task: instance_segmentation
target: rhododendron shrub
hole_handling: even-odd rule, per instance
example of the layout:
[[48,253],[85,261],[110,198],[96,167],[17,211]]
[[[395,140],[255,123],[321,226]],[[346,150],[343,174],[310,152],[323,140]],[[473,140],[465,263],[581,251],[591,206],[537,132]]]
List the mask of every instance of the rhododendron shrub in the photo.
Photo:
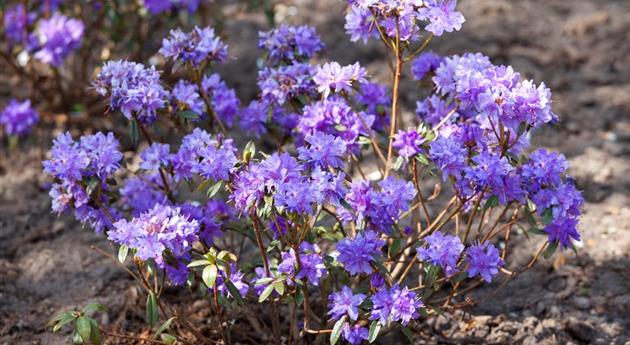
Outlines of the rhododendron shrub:
[[[371,82],[369,72],[358,63],[343,65],[333,61],[316,64],[311,60],[325,47],[312,27],[283,25],[259,35],[262,60],[257,79],[258,98],[243,103],[216,71],[230,57],[228,45],[210,28],[174,29],[163,39],[160,53],[180,78],[168,86],[157,67],[125,60],[105,62],[91,85],[107,101],[109,116],[122,116],[130,125],[132,142],[140,142],[139,164],[125,164],[119,141],[112,133],[98,133],[73,139],[68,132],[58,136],[43,169],[55,180],[50,192],[55,212],[73,212],[76,218],[103,234],[119,248],[118,260],[134,267],[131,272],[147,292],[147,318],[151,326],[166,320],[158,333],[181,321],[160,295],[165,285],[183,288],[211,300],[219,337],[230,343],[230,319],[236,310],[258,303],[268,305],[260,318],[270,332],[260,336],[272,343],[314,340],[317,336],[355,344],[374,341],[381,333],[402,331],[410,335],[410,328],[430,317],[471,305],[461,295],[479,285],[512,278],[558,249],[572,248],[580,238],[577,228],[583,198],[566,171],[568,163],[562,155],[529,145],[532,131],[560,120],[551,110],[551,91],[544,85],[522,78],[512,67],[495,64],[479,52],[444,57],[425,50],[433,38],[461,29],[464,19],[453,0],[368,1],[350,0],[345,27],[352,41],[380,40],[391,53],[393,70],[391,86]],[[430,86],[430,94],[418,100],[414,117],[403,117],[398,90],[409,65],[412,77]],[[516,229],[547,238],[526,267],[510,267],[509,249],[524,244]],[[169,128],[169,138],[157,136],[156,125]],[[179,339],[169,334],[166,341]]]

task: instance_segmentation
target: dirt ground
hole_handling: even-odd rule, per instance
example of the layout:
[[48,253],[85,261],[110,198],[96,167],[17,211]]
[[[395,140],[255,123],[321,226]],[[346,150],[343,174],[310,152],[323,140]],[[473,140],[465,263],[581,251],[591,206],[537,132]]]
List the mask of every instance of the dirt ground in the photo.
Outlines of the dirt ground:
[[[562,118],[559,126],[536,133],[534,143],[564,152],[571,164],[570,172],[585,195],[586,202],[580,228],[584,243],[578,255],[568,252],[544,261],[499,289],[501,281],[473,292],[470,297],[478,303],[465,314],[435,318],[415,326],[417,344],[630,344],[630,142],[630,0],[549,0],[527,1],[489,0],[463,1],[460,6],[467,20],[461,32],[447,35],[431,44],[433,50],[444,55],[477,50],[492,57],[495,63],[510,64],[525,77],[545,82],[554,93],[554,111]],[[0,344],[69,344],[68,333],[50,334],[44,327],[46,320],[56,312],[94,301],[108,305],[109,311],[98,322],[124,328],[143,316],[142,303],[126,274],[93,250],[91,245],[113,251],[108,243],[66,216],[52,215],[40,162],[49,146],[52,133],[42,131],[16,153],[1,149],[0,174]],[[351,44],[343,31],[343,2],[338,0],[296,1],[296,16],[291,5],[280,12],[290,22],[316,25],[328,47],[325,57],[347,63],[359,61],[378,79],[387,81],[387,69],[383,63],[383,51],[376,45]],[[226,78],[244,100],[254,93],[257,30],[266,27],[262,15],[241,15],[227,25],[232,56],[239,57],[224,69]],[[515,269],[527,262],[539,242],[528,241],[521,235],[512,240],[519,243],[507,268]],[[404,83],[403,104],[412,112],[418,96],[408,79]],[[203,313],[203,303],[194,306]]]

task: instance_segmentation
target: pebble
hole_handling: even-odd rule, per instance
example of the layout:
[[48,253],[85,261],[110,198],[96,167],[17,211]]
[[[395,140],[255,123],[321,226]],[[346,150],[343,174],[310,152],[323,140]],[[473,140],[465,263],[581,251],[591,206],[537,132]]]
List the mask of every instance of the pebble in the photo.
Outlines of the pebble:
[[585,310],[589,309],[591,306],[590,300],[588,298],[584,297],[577,297],[573,299],[573,301],[575,306],[580,309]]

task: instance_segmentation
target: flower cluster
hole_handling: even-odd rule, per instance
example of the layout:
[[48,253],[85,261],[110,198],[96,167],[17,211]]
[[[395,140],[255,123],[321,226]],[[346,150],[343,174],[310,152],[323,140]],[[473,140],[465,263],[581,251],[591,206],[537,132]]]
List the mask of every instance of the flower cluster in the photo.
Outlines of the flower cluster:
[[137,118],[140,122],[147,124],[154,122],[157,118],[157,111],[165,106],[168,93],[161,84],[159,74],[155,67],[147,68],[143,64],[127,61],[120,60],[116,61],[109,61],[105,63],[92,84],[97,93],[103,96],[108,96],[110,110],[120,110],[127,119]]
[[209,27],[202,28],[196,27],[190,32],[185,34],[181,29],[171,30],[168,37],[162,40],[162,46],[159,53],[177,63],[186,64],[190,64],[195,67],[203,67],[205,63],[212,62],[224,62],[227,58],[227,46],[220,38],[216,36],[213,29]]
[[75,217],[85,223],[89,223],[100,233],[113,222],[116,212],[113,208],[102,208],[98,205],[107,200],[106,196],[97,190],[107,191],[109,189],[107,181],[120,167],[120,162],[123,158],[122,153],[118,150],[119,144],[112,133],[104,134],[99,132],[93,135],[83,136],[78,142],[74,141],[69,133],[60,134],[55,140],[51,152],[51,158],[43,162],[44,171],[54,177],[55,181],[49,194],[53,200],[52,209],[60,213],[71,207],[75,209]]
[[333,90],[335,93],[344,92],[351,92],[353,84],[366,82],[366,70],[360,66],[358,62],[352,65],[342,66],[336,62],[331,62],[319,67],[313,78],[318,90],[323,96],[325,99]]
[[286,63],[303,62],[308,60],[323,49],[324,45],[321,41],[314,28],[310,26],[289,26],[284,24],[272,30],[265,32],[261,31],[258,46],[267,52],[267,61],[272,65],[278,65],[281,63]]
[[33,126],[39,121],[39,114],[33,107],[32,109],[30,99],[22,102],[12,99],[9,103],[0,113],[0,123],[4,128],[5,132],[9,135],[14,136],[22,136],[27,134],[31,131]]
[[28,35],[28,26],[34,22],[36,18],[36,14],[31,12],[27,12],[23,4],[20,3],[8,9],[4,13],[4,30],[5,34],[10,41],[17,44],[26,42]]
[[144,5],[151,14],[156,15],[169,10],[185,9],[189,12],[192,13],[196,12],[201,0],[144,0]]
[[369,38],[376,38],[382,35],[392,38],[398,38],[403,41],[414,41],[419,39],[421,30],[420,25],[425,24],[424,29],[439,37],[445,32],[459,31],[465,20],[462,14],[456,10],[457,0],[413,0],[391,1],[359,0],[348,0],[351,7],[346,16],[346,30],[352,41],[362,40],[366,43]]
[[337,249],[339,253],[337,260],[344,265],[345,270],[352,275],[363,273],[370,274],[374,272],[373,261],[381,256],[381,248],[385,245],[385,241],[380,239],[378,234],[372,231],[366,231],[365,233],[359,234],[353,239],[343,239],[337,243]]
[[39,47],[37,52],[34,55],[35,58],[47,64],[58,67],[62,64],[66,57],[80,46],[84,31],[84,25],[80,20],[69,18],[57,12],[47,19],[42,19],[38,22],[35,34],[37,38]]

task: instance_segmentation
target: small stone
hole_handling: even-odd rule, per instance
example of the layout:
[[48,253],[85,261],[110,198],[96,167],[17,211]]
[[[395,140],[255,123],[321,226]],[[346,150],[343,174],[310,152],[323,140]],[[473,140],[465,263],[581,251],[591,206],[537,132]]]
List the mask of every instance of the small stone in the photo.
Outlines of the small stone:
[[585,310],[590,309],[591,305],[590,301],[588,298],[584,297],[577,297],[573,299],[573,301],[576,307],[582,310]]

